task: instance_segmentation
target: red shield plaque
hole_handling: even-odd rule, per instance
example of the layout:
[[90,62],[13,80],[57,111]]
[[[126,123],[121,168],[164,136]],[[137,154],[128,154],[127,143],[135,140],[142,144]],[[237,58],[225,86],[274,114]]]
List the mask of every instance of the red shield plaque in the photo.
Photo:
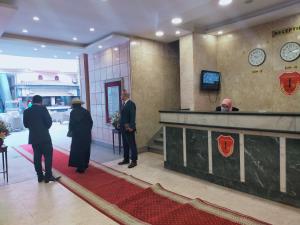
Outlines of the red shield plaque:
[[294,94],[299,86],[300,82],[300,74],[297,72],[287,72],[285,73],[284,73],[279,77],[281,90],[282,90],[284,94],[289,95],[290,95]]
[[230,136],[220,135],[217,139],[218,145],[218,149],[221,154],[222,155],[227,158],[228,157],[229,157],[233,154],[234,146],[234,139]]

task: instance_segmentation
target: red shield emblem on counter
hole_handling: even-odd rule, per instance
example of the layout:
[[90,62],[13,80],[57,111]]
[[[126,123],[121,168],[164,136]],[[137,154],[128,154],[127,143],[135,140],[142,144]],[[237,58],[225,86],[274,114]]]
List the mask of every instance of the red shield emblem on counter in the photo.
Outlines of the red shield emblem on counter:
[[300,84],[300,74],[297,72],[288,72],[284,73],[279,77],[281,90],[282,90],[284,94],[289,95],[291,95],[295,93]]
[[230,136],[220,135],[217,139],[218,145],[218,149],[221,154],[222,155],[227,158],[228,157],[229,157],[233,154],[234,146],[234,139]]

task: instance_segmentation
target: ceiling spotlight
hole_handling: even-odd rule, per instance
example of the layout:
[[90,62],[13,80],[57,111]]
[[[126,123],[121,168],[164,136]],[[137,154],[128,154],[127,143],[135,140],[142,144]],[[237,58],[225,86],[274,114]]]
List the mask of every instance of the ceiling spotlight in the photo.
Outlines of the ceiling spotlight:
[[180,35],[181,33],[178,29],[175,33],[176,35]]
[[40,20],[39,17],[35,16],[33,18],[34,21],[39,21]]
[[67,54],[70,55],[72,53],[68,51]]
[[79,56],[74,57],[77,59],[79,59]]
[[41,47],[42,48],[46,48],[46,45],[42,44]]
[[158,31],[154,34],[158,37],[160,37],[164,36],[164,32],[162,31]]
[[0,53],[2,53],[4,51],[0,49]]
[[178,17],[177,18],[173,18],[171,22],[173,23],[171,24],[178,25],[182,23],[182,19]]
[[116,46],[116,48],[114,48],[114,51],[118,51],[119,50]]
[[34,48],[34,51],[38,51],[38,49],[36,48]]
[[79,40],[76,38],[78,37],[76,37],[71,38],[75,41]]
[[133,46],[135,46],[139,43],[135,41],[131,41],[130,44]]
[[94,32],[95,30],[96,29],[92,27],[88,30],[91,32]]
[[98,48],[101,49],[104,47],[101,45],[99,45]]
[[55,55],[52,57],[57,58],[57,56]]
[[219,32],[216,34],[221,35],[223,34],[223,31],[217,31]]
[[24,28],[25,29],[22,29],[23,34],[24,33],[28,33],[28,30]]
[[226,6],[232,3],[232,0],[219,0],[219,5],[222,6]]

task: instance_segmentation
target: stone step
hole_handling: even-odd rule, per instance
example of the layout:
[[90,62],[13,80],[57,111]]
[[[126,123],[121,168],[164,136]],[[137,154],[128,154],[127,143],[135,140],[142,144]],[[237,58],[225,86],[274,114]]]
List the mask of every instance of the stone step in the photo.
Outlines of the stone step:
[[148,150],[151,152],[159,154],[163,154],[163,146],[161,145],[153,144],[149,146],[148,145]]
[[157,144],[159,144],[163,145],[163,138],[161,137],[157,138],[156,137],[153,141]]

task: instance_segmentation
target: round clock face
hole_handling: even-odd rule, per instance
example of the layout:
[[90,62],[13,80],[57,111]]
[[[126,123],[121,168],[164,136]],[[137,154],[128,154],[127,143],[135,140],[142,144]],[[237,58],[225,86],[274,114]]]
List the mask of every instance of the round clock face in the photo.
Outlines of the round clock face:
[[300,55],[300,45],[298,43],[294,42],[286,42],[282,47],[280,53],[281,58],[285,61],[290,62],[296,60]]
[[266,58],[266,54],[264,50],[259,48],[255,48],[257,49],[254,49],[249,53],[248,60],[250,64],[250,65],[255,66],[259,66],[263,64]]

